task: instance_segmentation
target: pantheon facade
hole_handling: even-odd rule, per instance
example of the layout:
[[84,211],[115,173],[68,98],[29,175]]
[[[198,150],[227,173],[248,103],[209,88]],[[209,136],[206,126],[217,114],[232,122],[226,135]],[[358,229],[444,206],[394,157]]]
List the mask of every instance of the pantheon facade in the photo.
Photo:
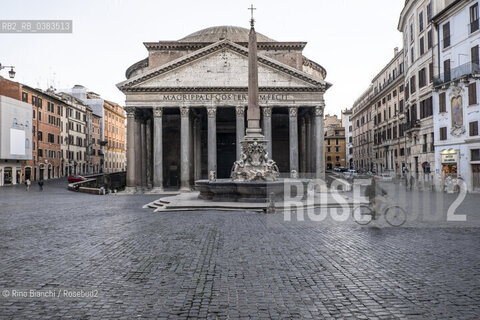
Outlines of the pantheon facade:
[[[221,26],[201,30],[176,41],[145,42],[149,56],[133,65],[126,70],[126,80],[116,85],[126,96],[127,128],[127,190],[155,190],[172,189],[191,190],[195,180],[208,178],[210,171],[215,171],[217,178],[229,178],[234,161],[240,156],[240,142],[245,133],[248,84],[248,28]],[[320,177],[324,174],[324,139],[323,129],[324,93],[331,85],[325,81],[326,71],[320,64],[306,58],[302,53],[307,42],[278,42],[257,32],[259,93],[263,133],[268,141],[269,155],[277,164],[283,176]]]

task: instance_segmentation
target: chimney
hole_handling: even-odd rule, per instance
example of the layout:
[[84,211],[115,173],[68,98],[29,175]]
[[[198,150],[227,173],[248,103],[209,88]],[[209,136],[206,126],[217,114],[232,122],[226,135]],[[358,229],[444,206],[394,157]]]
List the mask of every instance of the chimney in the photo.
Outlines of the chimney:
[[396,56],[397,55],[399,51],[398,47],[395,47],[394,50],[394,56]]

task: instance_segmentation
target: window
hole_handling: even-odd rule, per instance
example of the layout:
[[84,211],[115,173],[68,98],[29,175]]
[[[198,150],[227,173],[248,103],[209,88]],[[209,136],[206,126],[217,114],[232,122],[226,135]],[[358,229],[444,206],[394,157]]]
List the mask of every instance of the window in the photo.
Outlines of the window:
[[24,92],[22,92],[22,101],[24,102],[28,102],[28,93]]
[[473,105],[477,104],[476,84],[476,82],[472,82],[474,83],[469,84],[468,88],[469,104],[469,105]]
[[439,112],[442,113],[442,112],[446,112],[446,94],[447,93],[443,92],[439,94]]
[[470,122],[469,125],[469,135],[472,136],[477,136],[478,134],[478,121],[473,121],[475,122]]
[[478,30],[479,28],[479,18],[478,7],[478,3],[475,3],[474,5],[470,7],[470,32],[472,33]]
[[410,26],[410,41],[413,42],[414,40],[414,30],[413,23],[411,23]]
[[425,37],[422,37],[419,39],[420,43],[420,56],[424,54],[425,53],[424,38]]
[[419,71],[419,88],[423,88],[426,84],[426,69],[424,68]]
[[411,62],[413,63],[415,59],[413,58],[415,57],[414,52],[414,48],[412,45],[411,50]]
[[42,116],[41,112],[38,112],[38,120],[41,121],[42,121]]
[[415,76],[412,76],[410,79],[410,93],[415,93],[416,89],[416,81]]
[[38,153],[37,151],[38,154],[38,157],[43,157],[43,149],[38,149]]
[[471,159],[469,160],[474,161],[480,161],[480,149],[471,149]]
[[451,80],[450,75],[450,59],[448,59],[444,61],[444,81],[446,82]]
[[471,48],[471,54],[472,68],[475,68],[472,71],[480,70],[479,66],[480,62],[479,50],[479,46],[477,45]]
[[424,28],[424,21],[423,16],[423,12],[422,10],[419,14],[419,30],[420,28],[419,32],[422,32]]
[[442,30],[443,28],[443,48],[446,48],[450,46],[450,26],[449,22],[448,22],[444,24]]
[[38,141],[43,141],[43,135],[42,131],[38,131]]
[[431,49],[433,46],[432,29],[430,29],[427,33],[427,49]]
[[399,102],[399,112],[402,113],[403,113],[404,109],[404,102],[405,101],[401,100]]
[[50,133],[49,132],[47,137],[48,139],[49,144],[50,143],[54,143],[55,141],[54,139],[54,135]]
[[432,109],[432,97],[431,97],[424,100],[420,101],[420,118],[422,119],[430,116],[433,114]]
[[445,127],[441,127],[440,130],[440,140],[442,140],[442,141],[447,139],[447,128]]
[[331,161],[331,156],[327,156],[327,161]]

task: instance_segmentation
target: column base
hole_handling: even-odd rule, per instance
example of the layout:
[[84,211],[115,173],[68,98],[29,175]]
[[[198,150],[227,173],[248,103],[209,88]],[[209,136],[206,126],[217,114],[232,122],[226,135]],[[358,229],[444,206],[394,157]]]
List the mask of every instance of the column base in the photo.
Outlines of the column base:
[[124,192],[128,194],[135,194],[137,190],[136,187],[126,187]]
[[149,193],[156,194],[160,194],[164,192],[164,191],[163,187],[153,187],[150,191]]
[[187,186],[189,187],[183,186],[185,187],[181,187],[179,190],[180,192],[185,193],[190,192],[192,191],[191,187]]

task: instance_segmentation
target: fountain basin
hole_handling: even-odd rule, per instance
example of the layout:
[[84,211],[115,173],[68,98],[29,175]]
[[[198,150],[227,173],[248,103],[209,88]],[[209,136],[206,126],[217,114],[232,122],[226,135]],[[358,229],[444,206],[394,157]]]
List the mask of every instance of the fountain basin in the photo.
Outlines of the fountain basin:
[[268,202],[272,194],[276,201],[280,201],[284,199],[285,190],[289,188],[289,197],[295,197],[298,191],[302,192],[302,200],[306,195],[309,179],[299,179],[295,181],[295,185],[299,183],[303,185],[303,190],[299,190],[295,187],[291,187],[291,179],[287,182],[282,179],[274,181],[234,181],[230,179],[218,179],[214,180],[199,180],[195,181],[195,187],[200,193],[198,199],[208,200],[216,202]]

